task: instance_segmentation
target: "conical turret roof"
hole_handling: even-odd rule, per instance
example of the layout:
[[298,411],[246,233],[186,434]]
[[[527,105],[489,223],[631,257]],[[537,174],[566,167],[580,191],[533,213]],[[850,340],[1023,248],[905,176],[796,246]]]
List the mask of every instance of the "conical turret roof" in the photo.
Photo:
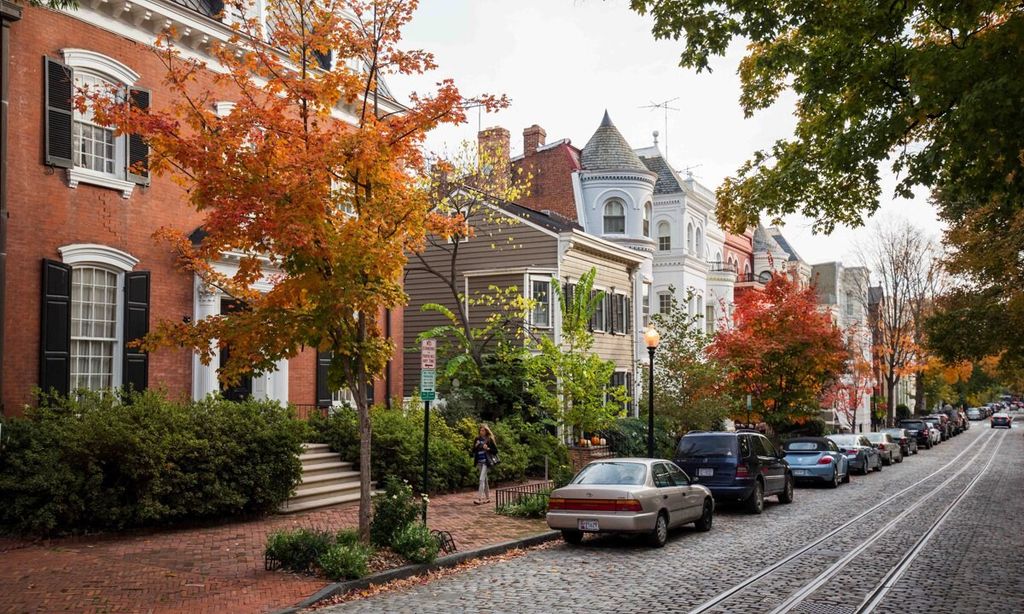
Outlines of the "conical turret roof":
[[583,169],[595,171],[635,171],[650,172],[612,122],[606,109],[602,122],[583,149],[581,153],[581,162]]

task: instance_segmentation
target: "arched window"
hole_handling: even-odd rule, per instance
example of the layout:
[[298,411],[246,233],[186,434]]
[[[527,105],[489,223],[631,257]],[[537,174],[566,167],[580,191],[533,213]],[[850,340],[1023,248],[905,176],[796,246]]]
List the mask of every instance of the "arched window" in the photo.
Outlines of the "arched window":
[[698,256],[703,256],[703,238],[702,231],[699,225],[696,230],[695,246],[696,252]]
[[716,251],[715,258],[715,262],[720,263],[722,263],[722,254],[720,251]]
[[643,220],[643,236],[647,237],[651,237],[651,231],[650,224],[651,226],[652,206],[649,202],[644,205]]
[[123,349],[122,321],[125,274],[131,272],[138,260],[129,254],[116,249],[94,244],[74,244],[59,248],[63,262],[71,268],[70,389],[107,390],[121,385]]
[[746,276],[750,276],[751,274],[751,269],[750,264],[751,263],[747,262],[744,265],[744,272]]
[[688,223],[687,227],[686,236],[686,244],[688,252],[693,253],[694,249],[694,236],[693,227],[692,223]]
[[621,200],[613,198],[608,200],[604,205],[603,220],[603,230],[604,234],[625,234],[625,208],[624,204]]
[[658,243],[660,251],[667,251],[671,250],[671,228],[668,222],[663,221],[658,224]]

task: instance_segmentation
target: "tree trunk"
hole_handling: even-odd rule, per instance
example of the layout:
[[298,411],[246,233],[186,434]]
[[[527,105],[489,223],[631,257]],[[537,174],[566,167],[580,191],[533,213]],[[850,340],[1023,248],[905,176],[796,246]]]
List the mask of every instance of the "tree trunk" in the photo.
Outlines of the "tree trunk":
[[371,501],[371,424],[369,406],[365,398],[365,394],[361,394],[362,399],[357,399],[357,407],[359,423],[360,449],[359,459],[360,465],[360,499],[358,515],[358,525],[360,537],[365,543],[369,543],[370,533]]
[[923,414],[927,406],[927,403],[925,387],[925,374],[923,370],[921,370],[916,373],[915,382],[915,413],[919,414]]
[[[886,381],[887,386],[886,411],[887,419],[891,419],[895,414],[895,390],[897,382],[897,378],[889,377]],[[872,416],[872,423],[874,423],[874,416]]]

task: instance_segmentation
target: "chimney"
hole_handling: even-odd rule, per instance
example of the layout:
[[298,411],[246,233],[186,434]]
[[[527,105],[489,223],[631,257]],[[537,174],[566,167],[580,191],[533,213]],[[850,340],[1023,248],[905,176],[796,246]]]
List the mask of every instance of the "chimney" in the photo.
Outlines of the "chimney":
[[479,188],[492,193],[492,195],[499,196],[507,189],[511,178],[510,167],[510,134],[507,129],[500,127],[491,127],[478,132],[478,154],[481,166],[480,172],[483,176]]
[[546,132],[539,125],[535,124],[523,130],[524,156],[528,156],[536,152],[541,146],[545,145]]

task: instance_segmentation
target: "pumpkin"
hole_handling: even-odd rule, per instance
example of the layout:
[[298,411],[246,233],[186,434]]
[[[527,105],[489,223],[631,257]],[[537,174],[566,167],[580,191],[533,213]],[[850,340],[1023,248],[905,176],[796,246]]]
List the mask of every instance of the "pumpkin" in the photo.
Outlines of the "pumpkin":
[[585,447],[587,443],[585,439],[581,437],[578,441],[577,443],[578,447]]
[[607,445],[607,442],[605,438],[601,438],[600,441],[600,445],[603,446]]
[[597,446],[597,445],[601,445],[601,439],[599,436],[595,435],[591,438],[591,444]]

